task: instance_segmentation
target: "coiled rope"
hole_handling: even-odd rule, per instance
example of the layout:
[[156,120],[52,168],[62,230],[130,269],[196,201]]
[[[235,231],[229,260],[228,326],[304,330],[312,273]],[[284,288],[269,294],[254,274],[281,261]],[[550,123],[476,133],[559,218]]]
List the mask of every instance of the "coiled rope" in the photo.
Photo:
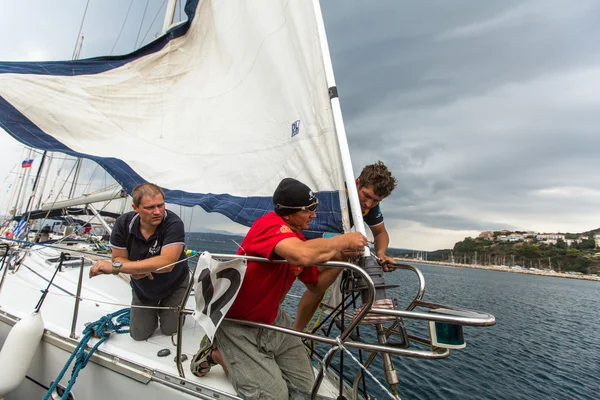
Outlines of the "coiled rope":
[[[44,396],[43,400],[49,399],[74,359],[75,361],[69,382],[60,400],[66,400],[75,382],[80,371],[85,367],[97,348],[108,339],[111,333],[128,333],[129,329],[122,328],[130,325],[130,309],[126,308],[102,317],[99,320],[89,324],[83,331],[83,336],[79,343],[67,361],[65,365]],[[101,338],[86,354],[86,348],[89,341],[94,335]],[[116,322],[113,322],[113,318],[116,318]]]

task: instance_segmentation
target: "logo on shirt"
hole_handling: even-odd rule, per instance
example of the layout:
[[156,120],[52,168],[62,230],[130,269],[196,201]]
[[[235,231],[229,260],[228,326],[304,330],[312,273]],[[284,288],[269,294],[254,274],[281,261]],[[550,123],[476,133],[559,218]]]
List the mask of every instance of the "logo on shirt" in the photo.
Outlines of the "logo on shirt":
[[290,270],[294,273],[295,276],[297,276],[303,271],[303,267],[297,266],[292,266],[294,265],[290,266]]
[[282,225],[280,228],[280,232],[283,233],[290,233],[293,231],[286,225]]
[[161,247],[158,242],[158,238],[150,248],[149,251],[150,256],[154,256],[160,253]]

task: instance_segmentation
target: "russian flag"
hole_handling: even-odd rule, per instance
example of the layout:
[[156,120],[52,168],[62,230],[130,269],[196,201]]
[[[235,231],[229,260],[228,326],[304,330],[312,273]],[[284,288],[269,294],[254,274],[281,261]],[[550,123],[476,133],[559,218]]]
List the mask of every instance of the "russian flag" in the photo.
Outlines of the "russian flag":
[[30,168],[32,166],[33,160],[34,159],[30,159],[26,160],[23,160],[22,163],[22,168]]

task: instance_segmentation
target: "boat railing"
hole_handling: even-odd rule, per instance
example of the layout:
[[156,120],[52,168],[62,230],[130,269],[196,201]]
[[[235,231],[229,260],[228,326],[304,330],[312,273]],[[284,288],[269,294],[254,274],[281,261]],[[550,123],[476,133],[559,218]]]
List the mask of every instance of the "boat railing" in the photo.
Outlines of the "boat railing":
[[[336,350],[341,346],[371,352],[368,363],[372,362],[376,354],[381,353],[425,359],[439,359],[448,357],[450,353],[448,348],[437,346],[432,342],[431,338],[424,338],[413,335],[407,335],[402,339],[406,341],[406,346],[396,346],[391,343],[378,344],[366,343],[362,341],[352,340],[351,334],[368,314],[375,314],[387,317],[392,317],[396,320],[391,326],[382,331],[387,339],[392,334],[401,334],[397,329],[400,318],[422,320],[434,323],[448,324],[452,326],[490,326],[495,324],[495,317],[489,314],[438,304],[423,301],[425,289],[425,280],[423,275],[417,267],[407,264],[395,264],[395,268],[409,270],[415,273],[418,278],[418,289],[415,297],[405,310],[395,310],[374,308],[375,287],[371,278],[363,269],[352,263],[334,261],[315,265],[326,267],[346,269],[366,283],[361,289],[366,294],[363,298],[363,307],[354,314],[350,315],[348,326],[342,326],[339,335],[334,338],[313,333],[302,332],[286,327],[249,321],[226,318],[227,320],[241,324],[276,331],[329,345],[334,349],[321,361],[321,367],[313,388],[313,397],[316,395],[324,374],[324,369],[328,367]],[[180,324],[178,331],[177,350],[177,365],[181,378],[185,377],[181,360],[182,331],[184,315],[193,313],[193,310],[185,309],[185,304],[181,303]],[[212,254],[212,258],[225,260],[238,259],[268,263],[279,263],[290,264],[285,260],[279,260],[271,261],[265,258],[240,255],[222,254]],[[430,350],[416,349],[409,349],[408,341],[413,341],[430,347]],[[417,307],[423,307],[433,309],[431,313],[412,311]],[[451,310],[450,313],[443,314],[435,313],[438,310]],[[359,373],[355,379],[354,390],[362,372],[359,368]],[[189,282],[188,293],[189,295],[193,282]]]
[[[363,365],[366,369],[378,353],[424,359],[439,359],[448,357],[450,353],[449,348],[434,342],[431,337],[431,324],[429,338],[407,334],[403,326],[399,329],[403,319],[420,320],[452,326],[490,326],[495,324],[494,315],[423,301],[426,281],[418,268],[409,264],[394,264],[396,268],[410,270],[418,276],[418,292],[405,310],[373,308],[376,289],[370,276],[360,267],[352,263],[336,261],[318,264],[318,266],[344,269],[350,271],[350,276],[359,278],[363,282],[361,287],[363,306],[352,313],[348,313],[348,326],[340,326],[340,332],[337,337],[316,334],[315,332],[302,332],[286,327],[241,320],[226,319],[237,323],[276,331],[332,346],[332,348],[322,360],[320,369],[313,390],[313,397],[316,395],[324,374],[337,350],[341,348],[363,350],[371,353]],[[366,323],[376,325],[378,343],[370,343],[353,338],[352,333],[363,321],[367,315],[378,315],[391,318],[393,322],[388,328],[383,328],[382,324]],[[195,281],[191,279],[179,309],[179,322],[176,345],[177,349],[176,361],[178,372],[181,378],[185,378],[182,361],[183,325],[186,315],[192,314],[194,310],[186,309],[186,304]],[[85,254],[82,255],[71,325],[70,338],[76,339],[75,332],[79,310],[79,303],[82,299],[81,294],[83,282],[84,260]],[[271,261],[265,258],[240,255],[211,253],[212,258],[219,260],[244,259],[248,261],[290,264],[287,260],[279,260]],[[1,255],[3,268],[0,284],[0,290],[8,269],[10,251],[7,247]],[[404,345],[400,346],[386,341],[392,335],[403,336]],[[410,348],[410,341],[430,347],[428,348]],[[354,380],[355,395],[362,370],[360,369]],[[429,308],[430,312],[413,311],[417,307]],[[192,277],[197,267],[193,268]],[[344,317],[346,312],[342,309]]]
[[[315,265],[320,266],[348,269],[362,277],[367,283],[367,296],[365,300],[366,305],[356,316],[356,317],[344,331],[340,334],[339,339],[343,342],[360,322],[367,313],[373,304],[375,291],[373,283],[370,277],[361,268],[354,264],[346,262],[329,262]],[[227,320],[246,325],[269,329],[293,335],[334,345],[337,341],[328,337],[300,332],[289,328],[267,324],[263,324],[249,321],[230,319]],[[182,302],[177,337],[177,354],[176,358],[177,366],[180,375],[183,379],[185,375],[183,370],[181,357],[182,339],[182,331],[185,314],[192,314],[194,310],[185,309],[185,305],[194,282],[190,281],[187,289],[187,293]],[[212,258],[228,260],[237,259],[266,263],[291,264],[286,260],[276,260],[272,261],[266,258],[240,255],[211,253]],[[193,271],[195,273],[196,266]]]

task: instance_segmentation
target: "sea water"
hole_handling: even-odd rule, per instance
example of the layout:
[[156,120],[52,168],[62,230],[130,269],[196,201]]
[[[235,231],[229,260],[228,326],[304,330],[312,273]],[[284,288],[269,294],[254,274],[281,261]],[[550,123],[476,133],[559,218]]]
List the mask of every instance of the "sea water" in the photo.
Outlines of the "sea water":
[[[598,306],[600,282],[442,266],[416,264],[425,276],[426,285],[424,300],[493,314],[498,322],[493,327],[464,327],[466,349],[452,350],[449,358],[439,360],[427,360],[392,356],[400,382],[398,388],[401,399],[598,399],[600,391],[600,312]],[[409,271],[397,271],[384,274],[387,284],[399,284],[399,288],[388,290],[388,297],[396,297],[403,308],[414,298],[417,288],[416,275]],[[207,239],[191,237],[187,247],[221,253],[232,253],[238,246],[226,237]],[[300,284],[294,286],[283,305],[292,314],[304,287]],[[423,322],[404,320],[410,333],[427,334],[427,329]],[[389,398],[383,391],[367,379],[368,393],[379,399]],[[374,329],[366,326],[361,329],[361,335],[369,342],[375,343]],[[384,376],[379,359],[370,370],[383,381]],[[346,356],[343,369],[355,373],[356,368]],[[339,361],[336,355],[334,365]]]

